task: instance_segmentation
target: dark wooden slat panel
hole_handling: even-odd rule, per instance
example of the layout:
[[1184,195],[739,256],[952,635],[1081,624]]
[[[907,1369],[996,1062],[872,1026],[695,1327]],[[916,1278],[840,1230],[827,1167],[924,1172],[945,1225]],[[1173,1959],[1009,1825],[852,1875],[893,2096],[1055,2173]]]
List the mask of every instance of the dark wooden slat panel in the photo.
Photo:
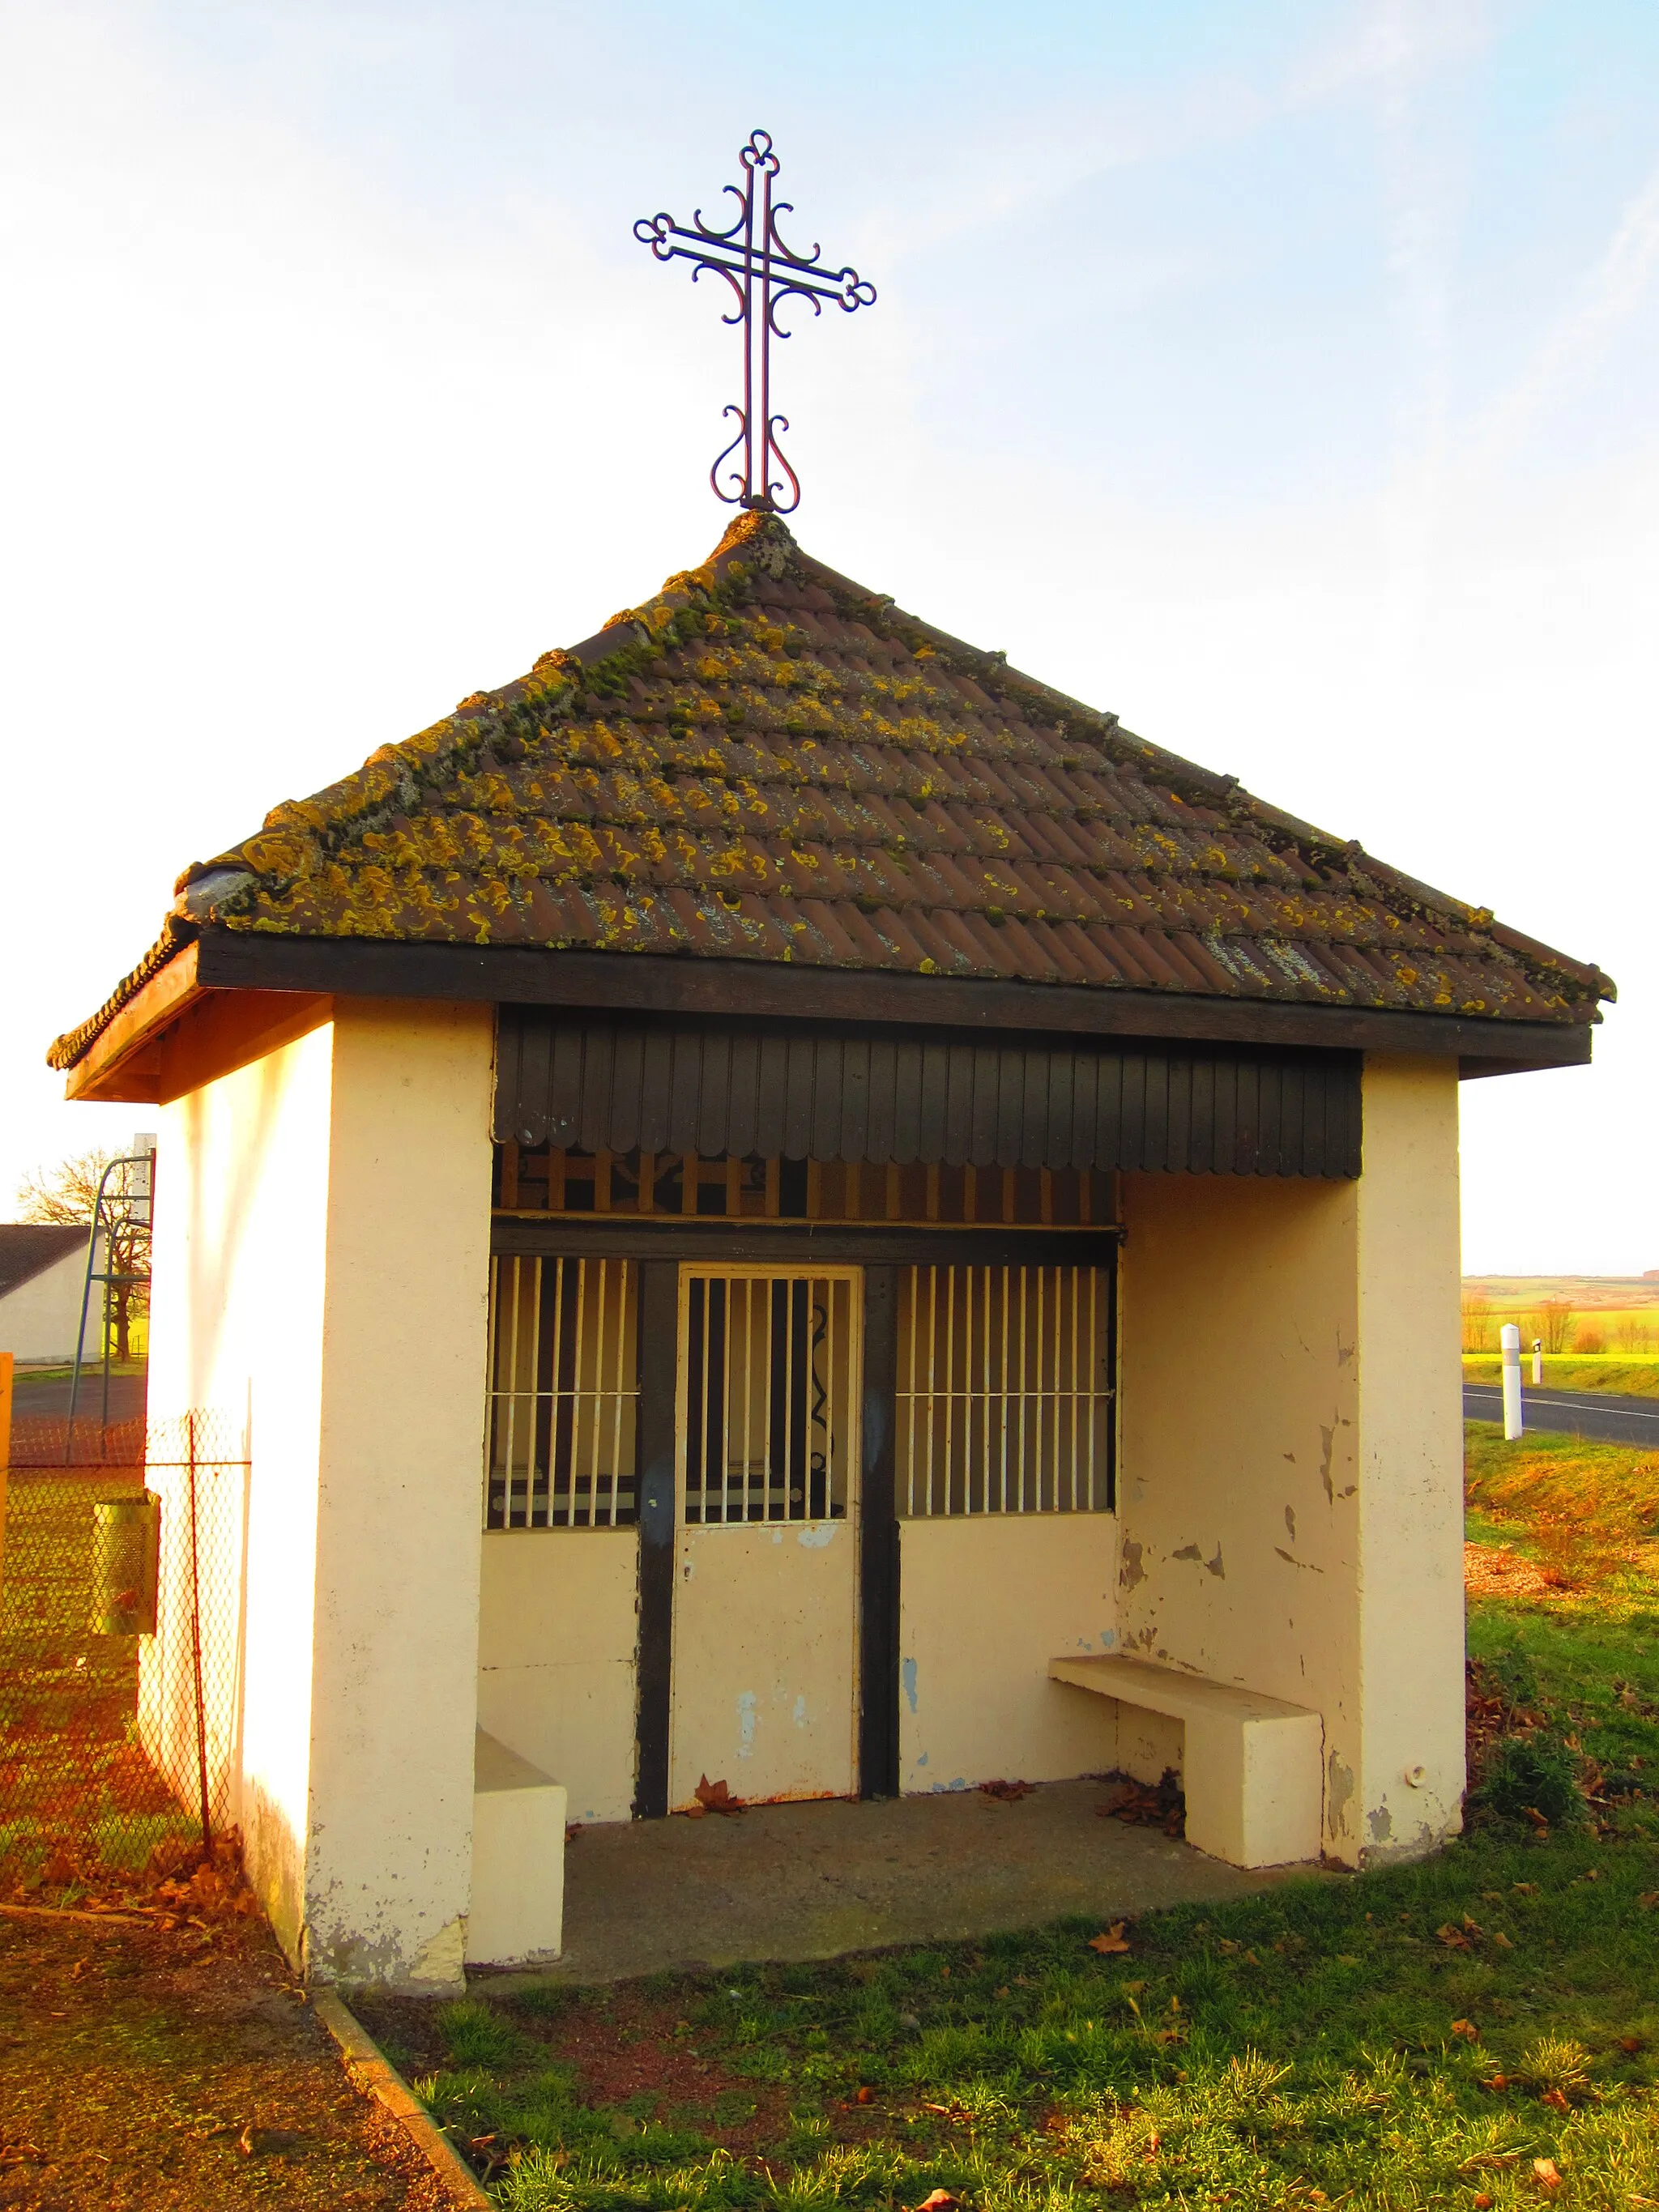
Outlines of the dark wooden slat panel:
[[905,1037],[894,1047],[893,1074],[894,1091],[891,1159],[902,1165],[921,1158],[938,1157],[922,1151],[926,1083],[924,1048],[919,1040]]
[[551,1042],[547,1124],[549,1140],[562,1146],[579,1142],[584,1048],[584,1035],[580,1030],[562,1028],[555,1031]]
[[617,1030],[595,1027],[584,1034],[577,1122],[579,1144],[591,1151],[611,1146],[612,1122],[612,1078]]
[[692,1121],[692,1139],[686,1148],[708,1155],[719,1155],[727,1149],[726,1139],[729,1121],[732,1033],[712,1029],[702,1033],[701,1076],[697,1109]]
[[1360,1167],[1360,1063],[1358,1054],[1074,1047],[1048,1039],[897,1039],[879,1031],[785,1031],[754,1025],[603,1022],[507,1007],[501,1015],[495,1125],[529,1144],[541,1139],[617,1152],[755,1155],[878,1164],[918,1160],[979,1167],[1086,1167],[1205,1173],[1351,1177]]
[[818,1057],[816,1041],[793,1035],[789,1039],[785,1141],[781,1148],[783,1156],[798,1159],[808,1157],[811,1150],[813,1105]]
[[1288,1064],[1284,1072],[1283,1099],[1284,1107],[1280,1133],[1280,1173],[1289,1176],[1300,1176],[1304,1171],[1304,1132],[1309,1072],[1303,1063]]
[[[841,1047],[842,1067],[839,1122],[832,1156],[848,1161],[862,1161],[873,1157],[868,1146],[872,1075],[871,1060],[872,1042],[860,1037],[846,1039]],[[830,1121],[826,1100],[826,1127]]]
[[[864,1159],[884,1161],[896,1160],[897,1071],[898,1041],[880,1036],[868,1042],[868,1075]],[[843,1133],[843,1158],[850,1156],[845,1148],[850,1140],[848,1133]]]
[[670,1139],[670,1118],[676,1042],[671,1031],[648,1030],[642,1061],[642,1095],[639,1121],[641,1150],[660,1157],[672,1150]]
[[671,1083],[667,1151],[679,1156],[696,1150],[702,1076],[702,1038],[700,1032],[682,1032],[677,1035]]
[[731,1042],[728,1121],[721,1149],[744,1157],[758,1152],[758,1109],[761,1042],[756,1032],[743,1030],[734,1033]]

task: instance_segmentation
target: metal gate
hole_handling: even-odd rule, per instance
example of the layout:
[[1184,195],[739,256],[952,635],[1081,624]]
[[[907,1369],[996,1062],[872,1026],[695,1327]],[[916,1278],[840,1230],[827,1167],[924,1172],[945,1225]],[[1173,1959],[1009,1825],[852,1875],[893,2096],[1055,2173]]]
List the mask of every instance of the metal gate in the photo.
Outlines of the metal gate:
[[861,1270],[685,1267],[680,1273],[678,1535],[670,1737],[670,1804],[689,1805],[704,1776],[747,1800],[850,1795],[856,1790],[857,1525]]

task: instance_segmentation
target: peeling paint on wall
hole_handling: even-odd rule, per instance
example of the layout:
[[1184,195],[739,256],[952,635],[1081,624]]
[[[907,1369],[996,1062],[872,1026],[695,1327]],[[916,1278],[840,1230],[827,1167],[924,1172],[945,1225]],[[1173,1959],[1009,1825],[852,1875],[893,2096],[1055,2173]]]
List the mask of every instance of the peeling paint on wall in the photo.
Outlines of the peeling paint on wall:
[[1329,1831],[1333,1836],[1347,1834],[1346,1807],[1354,1792],[1355,1778],[1353,1770],[1342,1762],[1334,1749],[1329,1755],[1328,1768],[1328,1808]]
[[1137,1541],[1125,1540],[1122,1545],[1119,1578],[1120,1586],[1126,1589],[1133,1589],[1145,1579],[1146,1571],[1142,1563],[1142,1545]]
[[915,1715],[917,1710],[917,1688],[918,1673],[917,1662],[913,1656],[902,1660],[901,1673],[903,1690],[911,1714]]
[[738,1757],[746,1759],[753,1756],[757,1722],[757,1696],[751,1690],[739,1692],[736,1701],[739,1739]]

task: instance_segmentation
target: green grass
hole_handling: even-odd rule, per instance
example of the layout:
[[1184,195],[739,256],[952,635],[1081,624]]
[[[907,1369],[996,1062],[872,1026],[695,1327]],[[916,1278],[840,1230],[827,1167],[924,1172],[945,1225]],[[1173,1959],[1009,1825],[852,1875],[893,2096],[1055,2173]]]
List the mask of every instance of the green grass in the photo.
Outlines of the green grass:
[[1659,1817],[1647,1788],[1659,1784],[1659,1595],[1647,1541],[1659,1501],[1659,1459],[1553,1437],[1507,1448],[1486,1424],[1469,1427],[1469,1493],[1477,1527],[1490,1539],[1558,1553],[1594,1583],[1537,1605],[1473,1603],[1469,1641],[1480,1681],[1541,1723],[1528,1738],[1595,1796],[1542,1837],[1489,1802],[1499,1775],[1472,1802],[1470,1832],[1431,1862],[1364,1875],[1308,1878],[1249,1900],[1147,1914],[1132,1924],[1127,1959],[1091,1952],[1092,1923],[813,1966],[754,1967],[640,1985],[642,2044],[689,2036],[727,2086],[698,2111],[637,2095],[612,2105],[586,2098],[568,2057],[617,2019],[614,1995],[560,1990],[450,2007],[440,2023],[451,2062],[419,2084],[432,2107],[463,2141],[487,2141],[494,2194],[507,2212],[722,2212],[751,2207],[912,2207],[942,2188],[976,2212],[1078,2212],[1104,2206],[1480,2206],[1634,2207],[1659,2200]]
[[[1659,1397],[1659,1355],[1643,1356],[1626,1353],[1545,1355],[1545,1389],[1645,1397]],[[1497,1354],[1464,1353],[1463,1373],[1467,1382],[1498,1385],[1501,1381],[1501,1358]],[[1531,1388],[1531,1355],[1528,1349],[1522,1353],[1523,1390]]]

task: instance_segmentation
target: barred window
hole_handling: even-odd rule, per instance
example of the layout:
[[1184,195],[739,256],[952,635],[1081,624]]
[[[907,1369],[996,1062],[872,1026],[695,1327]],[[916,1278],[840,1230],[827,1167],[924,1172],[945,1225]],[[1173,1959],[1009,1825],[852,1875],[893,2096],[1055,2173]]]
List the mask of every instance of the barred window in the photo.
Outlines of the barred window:
[[1108,1269],[1085,1266],[918,1266],[901,1268],[896,1436],[898,1510],[906,1516],[1105,1510],[1113,1504],[1114,1407],[1112,1281]]
[[637,1266],[623,1260],[499,1255],[491,1261],[489,1451],[485,1519],[489,1529],[631,1526],[636,1520],[637,1413]]

